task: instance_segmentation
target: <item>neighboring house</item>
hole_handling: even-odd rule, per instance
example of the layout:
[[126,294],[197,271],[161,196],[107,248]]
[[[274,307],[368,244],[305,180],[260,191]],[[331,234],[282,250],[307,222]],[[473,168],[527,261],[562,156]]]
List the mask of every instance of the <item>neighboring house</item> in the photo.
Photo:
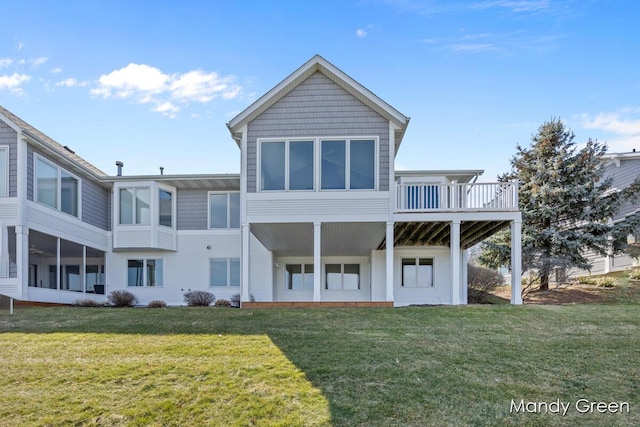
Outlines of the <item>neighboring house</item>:
[[[605,176],[613,178],[613,189],[622,189],[627,187],[640,177],[640,153],[634,151],[626,153],[609,153],[604,156],[605,162]],[[601,256],[591,251],[588,256],[593,266],[591,270],[591,274],[602,274],[611,272],[622,271],[634,266],[638,266],[638,260],[634,259],[627,255],[615,255]],[[631,216],[640,213],[640,200],[635,202],[629,201],[625,202],[620,210],[612,220],[615,223],[624,221]],[[638,242],[638,236],[629,236],[636,242]],[[640,234],[640,230],[636,233]]]
[[[21,300],[68,303],[81,298],[103,299],[113,290],[128,289],[144,304],[157,298],[173,305],[183,304],[183,294],[190,290],[206,290],[225,300],[239,293],[245,306],[255,305],[345,303],[390,305],[466,303],[466,249],[505,227],[512,227],[512,271],[519,272],[521,214],[517,208],[517,186],[513,183],[475,183],[481,170],[394,171],[394,159],[410,119],[321,57],[314,57],[226,124],[241,151],[240,175],[207,175],[109,176],[1,107],[0,111],[0,294]],[[521,304],[519,273],[513,283],[512,303]]]

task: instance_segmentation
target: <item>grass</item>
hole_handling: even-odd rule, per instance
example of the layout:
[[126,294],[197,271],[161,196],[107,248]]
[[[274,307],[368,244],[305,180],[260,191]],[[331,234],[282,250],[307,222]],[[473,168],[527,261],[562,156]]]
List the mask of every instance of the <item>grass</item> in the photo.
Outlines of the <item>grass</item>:
[[[202,308],[140,309],[76,308],[19,308],[14,316],[0,313],[0,425],[275,425],[290,426],[325,425],[347,426],[582,425],[640,426],[640,318],[637,304],[618,305],[526,306],[484,306],[384,309],[333,309],[241,310]],[[575,402],[579,400],[629,402],[629,414],[578,414],[573,405],[567,415],[509,413],[511,400]]]

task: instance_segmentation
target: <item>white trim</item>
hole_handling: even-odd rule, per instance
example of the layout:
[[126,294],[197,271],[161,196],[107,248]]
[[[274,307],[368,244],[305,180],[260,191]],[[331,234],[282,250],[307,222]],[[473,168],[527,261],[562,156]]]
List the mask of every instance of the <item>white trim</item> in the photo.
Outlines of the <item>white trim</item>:
[[[82,220],[82,180],[80,177],[34,151],[33,156],[33,201],[36,203],[75,218]],[[53,207],[38,200],[38,181],[37,166],[38,160],[40,160],[57,170],[57,176],[56,203],[57,207]],[[69,175],[77,181],[77,198],[76,203],[77,215],[70,214],[62,210],[62,171]]]
[[[207,224],[208,230],[237,230],[241,228],[242,208],[242,194],[238,191],[207,191]],[[227,197],[226,205],[227,213],[227,227],[212,227],[211,222],[211,195],[226,195]],[[240,196],[239,205],[239,210],[238,227],[231,227],[231,208],[230,199],[232,194],[237,194]]]
[[10,145],[0,145],[0,152],[4,152],[6,157],[3,160],[1,157],[0,162],[4,160],[5,172],[4,181],[4,185],[0,185],[0,197],[10,197],[10,191],[9,184],[10,176],[9,172],[10,164]]

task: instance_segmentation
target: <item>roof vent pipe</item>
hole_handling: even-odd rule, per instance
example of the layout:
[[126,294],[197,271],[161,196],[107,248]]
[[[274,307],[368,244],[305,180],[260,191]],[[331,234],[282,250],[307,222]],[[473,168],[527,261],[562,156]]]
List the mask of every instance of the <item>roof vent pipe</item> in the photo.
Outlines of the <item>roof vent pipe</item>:
[[122,176],[122,169],[124,165],[123,162],[119,161],[116,161],[117,171],[117,176]]
[[632,152],[635,153],[636,151],[635,147],[634,149],[633,147]]
[[164,175],[164,167],[161,166],[159,169],[160,169],[160,175]]

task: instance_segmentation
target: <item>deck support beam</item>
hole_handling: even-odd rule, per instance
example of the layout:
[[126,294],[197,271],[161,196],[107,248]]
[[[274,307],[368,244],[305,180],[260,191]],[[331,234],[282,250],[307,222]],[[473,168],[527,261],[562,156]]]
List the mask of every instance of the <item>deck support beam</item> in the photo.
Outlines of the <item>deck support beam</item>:
[[511,222],[511,304],[518,305],[522,304],[521,283],[522,268],[521,265],[522,258],[521,247],[521,229],[522,223],[520,218]]
[[450,254],[451,276],[452,281],[451,298],[451,305],[459,305],[461,297],[461,261],[460,238],[460,220],[455,220],[450,223]]
[[321,228],[322,224],[319,222],[314,222],[313,225],[314,229],[313,236],[313,261],[314,265],[313,288],[313,302],[321,302],[321,274],[322,270],[321,259]]
[[241,259],[241,274],[242,278],[241,283],[241,302],[250,302],[249,277],[249,260],[250,224],[242,224],[242,236]]
[[394,273],[393,269],[394,251],[394,222],[386,222],[386,249],[385,253],[386,257],[386,264],[385,268],[386,278],[386,301],[390,302],[394,301]]

